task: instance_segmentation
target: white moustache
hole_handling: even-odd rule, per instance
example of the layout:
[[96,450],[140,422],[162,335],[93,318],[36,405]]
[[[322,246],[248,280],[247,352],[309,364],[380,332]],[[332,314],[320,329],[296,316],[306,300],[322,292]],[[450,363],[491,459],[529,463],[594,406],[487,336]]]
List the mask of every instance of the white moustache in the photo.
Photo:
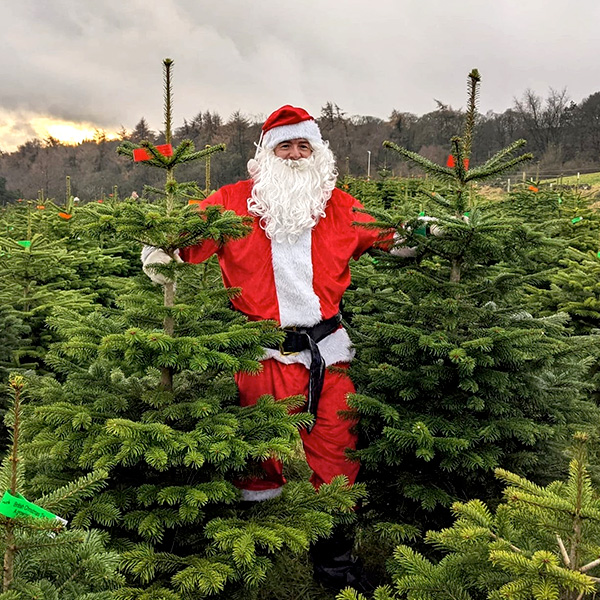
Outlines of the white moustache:
[[311,167],[315,162],[309,158],[301,158],[299,159],[281,159],[283,164],[292,169],[303,171]]

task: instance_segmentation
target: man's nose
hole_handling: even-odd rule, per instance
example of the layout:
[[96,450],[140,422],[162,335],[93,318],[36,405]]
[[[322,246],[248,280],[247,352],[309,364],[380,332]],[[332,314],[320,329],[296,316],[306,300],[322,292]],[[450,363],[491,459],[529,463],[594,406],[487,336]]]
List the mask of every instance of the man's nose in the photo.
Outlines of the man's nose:
[[300,149],[296,146],[291,146],[289,154],[289,158],[293,160],[297,160],[301,158],[301,154]]

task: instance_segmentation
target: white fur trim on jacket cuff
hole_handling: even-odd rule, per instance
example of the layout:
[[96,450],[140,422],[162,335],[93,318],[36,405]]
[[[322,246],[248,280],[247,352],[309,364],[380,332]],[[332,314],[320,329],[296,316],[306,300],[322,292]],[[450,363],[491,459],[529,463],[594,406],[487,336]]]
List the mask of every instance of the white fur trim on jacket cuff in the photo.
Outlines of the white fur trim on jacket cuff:
[[405,257],[412,257],[416,256],[417,252],[417,247],[402,246],[406,239],[400,236],[397,231],[394,235],[394,247],[390,249],[390,254],[394,256]]
[[270,489],[262,490],[257,490],[241,489],[242,500],[245,501],[259,502],[274,498],[280,496],[284,488],[280,487]]

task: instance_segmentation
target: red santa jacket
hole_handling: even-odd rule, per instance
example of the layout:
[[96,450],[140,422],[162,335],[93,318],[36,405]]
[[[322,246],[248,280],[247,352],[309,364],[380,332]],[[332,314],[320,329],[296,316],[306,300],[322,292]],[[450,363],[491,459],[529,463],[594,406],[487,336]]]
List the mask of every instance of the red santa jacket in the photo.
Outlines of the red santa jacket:
[[[200,263],[216,252],[219,261],[225,286],[240,288],[242,293],[232,300],[233,306],[253,320],[269,319],[277,321],[281,326],[311,326],[338,313],[342,297],[350,282],[349,260],[356,259],[378,242],[388,239],[380,230],[361,227],[352,223],[373,221],[372,216],[353,210],[362,206],[355,198],[336,188],[326,206],[325,213],[314,228],[303,233],[295,243],[271,241],[259,224],[259,218],[249,214],[247,201],[251,193],[252,181],[248,180],[222,188],[202,203],[201,208],[211,205],[219,205],[238,214],[254,218],[252,233],[247,236],[220,246],[210,240],[181,250],[181,257],[185,262]],[[321,342],[319,346],[327,364],[350,360],[353,354],[347,333],[342,328]],[[267,350],[267,356],[286,362],[311,363],[307,350],[295,356],[281,356],[276,350]]]

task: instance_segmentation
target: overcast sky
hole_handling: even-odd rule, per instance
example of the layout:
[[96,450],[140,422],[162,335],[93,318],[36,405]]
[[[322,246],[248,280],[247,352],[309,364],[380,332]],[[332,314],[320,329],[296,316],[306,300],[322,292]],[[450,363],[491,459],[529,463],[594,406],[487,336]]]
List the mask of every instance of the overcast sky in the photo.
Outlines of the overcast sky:
[[35,135],[36,116],[87,123],[111,132],[123,126],[131,130],[143,116],[156,131],[162,127],[162,58],[174,58],[174,125],[207,109],[218,112],[225,118],[238,109],[250,117],[264,117],[284,103],[303,106],[316,117],[327,100],[336,103],[349,115],[371,115],[387,119],[393,109],[422,114],[436,109],[435,98],[456,108],[465,105],[467,73],[475,66],[482,75],[480,111],[504,111],[529,88],[544,96],[551,88],[566,89],[576,103],[600,89],[600,0],[305,0],[298,2],[273,0],[0,0],[0,149],[9,150]]

